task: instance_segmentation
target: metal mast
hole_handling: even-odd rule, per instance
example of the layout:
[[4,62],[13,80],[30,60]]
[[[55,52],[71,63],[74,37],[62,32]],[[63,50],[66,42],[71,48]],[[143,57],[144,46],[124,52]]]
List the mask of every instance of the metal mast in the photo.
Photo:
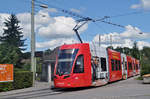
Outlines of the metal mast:
[[35,66],[36,68],[35,59],[35,38],[34,25],[34,0],[31,1],[32,6],[31,15],[31,70],[33,73],[33,87],[35,83]]

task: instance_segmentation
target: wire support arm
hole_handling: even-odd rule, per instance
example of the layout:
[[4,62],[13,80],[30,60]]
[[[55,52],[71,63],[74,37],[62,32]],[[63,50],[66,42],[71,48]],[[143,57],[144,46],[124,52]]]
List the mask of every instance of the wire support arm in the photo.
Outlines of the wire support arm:
[[89,21],[87,21],[83,22],[83,23],[79,25],[80,22],[77,23],[77,24],[73,29],[75,32],[77,36],[81,43],[83,43],[83,42],[78,32],[78,28],[79,29]]

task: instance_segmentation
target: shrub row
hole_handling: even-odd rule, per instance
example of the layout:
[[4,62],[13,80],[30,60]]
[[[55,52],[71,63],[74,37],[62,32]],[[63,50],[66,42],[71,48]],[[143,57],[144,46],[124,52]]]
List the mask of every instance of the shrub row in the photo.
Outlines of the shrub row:
[[25,88],[33,86],[32,85],[33,79],[32,81],[33,73],[29,71],[17,71],[15,72],[14,73],[14,81],[12,82],[1,82],[0,85],[0,92],[4,91],[8,91],[11,90]]

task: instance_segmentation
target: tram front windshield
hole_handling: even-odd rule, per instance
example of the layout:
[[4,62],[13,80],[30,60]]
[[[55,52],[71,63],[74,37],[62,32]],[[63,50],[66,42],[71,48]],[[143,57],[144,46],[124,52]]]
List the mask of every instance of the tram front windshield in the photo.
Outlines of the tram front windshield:
[[59,50],[58,57],[58,62],[56,70],[56,74],[61,76],[62,75],[70,74],[71,72],[73,63],[76,55],[78,51],[78,49],[66,49],[62,50]]

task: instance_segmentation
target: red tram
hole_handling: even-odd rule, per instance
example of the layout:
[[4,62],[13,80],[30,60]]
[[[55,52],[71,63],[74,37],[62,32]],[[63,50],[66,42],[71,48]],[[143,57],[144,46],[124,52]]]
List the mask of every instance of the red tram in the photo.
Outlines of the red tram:
[[[133,76],[133,58],[129,56],[123,55],[121,53],[114,51],[110,49],[103,48],[94,46],[91,46],[87,43],[80,43],[78,44],[62,45],[59,50],[58,55],[56,61],[54,73],[54,86],[57,88],[67,88],[80,87],[95,86],[99,86],[107,84],[109,82],[111,82],[123,79],[125,77],[123,76],[129,77]],[[139,61],[135,59],[134,58],[135,69],[135,73],[136,75],[139,74]]]
[[133,70],[132,57],[131,56],[127,56],[127,69],[128,73],[127,77],[132,77],[133,75]]
[[109,82],[110,82],[122,79],[122,75],[121,64],[121,54],[118,52],[114,51],[110,49],[108,49],[108,55],[109,61],[108,59],[109,65],[109,74],[110,78],[109,76]]

